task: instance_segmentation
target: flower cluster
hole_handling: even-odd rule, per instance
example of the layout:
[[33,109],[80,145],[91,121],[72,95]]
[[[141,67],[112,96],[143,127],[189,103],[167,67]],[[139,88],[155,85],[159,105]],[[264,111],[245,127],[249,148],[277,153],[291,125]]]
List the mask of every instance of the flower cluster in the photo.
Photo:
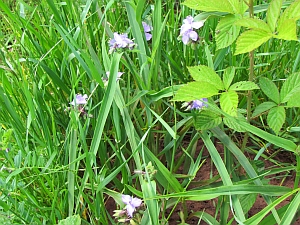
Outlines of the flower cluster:
[[207,98],[203,98],[199,100],[195,100],[188,102],[183,103],[182,107],[186,107],[186,110],[190,110],[194,109],[199,110],[203,108],[203,107],[207,107],[208,105],[204,102],[208,102],[208,99]]
[[134,213],[136,210],[138,208],[142,206],[142,200],[136,197],[132,197],[129,195],[122,195],[122,200],[123,202],[126,206],[121,210],[114,210],[114,217],[118,218],[118,221],[124,223],[130,221],[130,224],[132,224],[134,220],[139,220],[140,216],[138,212],[134,218]]
[[152,28],[152,27],[145,22],[142,22],[143,27],[145,35],[147,41],[151,40],[152,36],[149,32],[151,32]]
[[198,35],[196,31],[194,31],[194,29],[196,30],[203,26],[204,25],[204,21],[202,21],[194,22],[194,18],[191,16],[187,16],[186,19],[183,20],[183,25],[181,26],[180,33],[180,37],[182,38],[182,42],[186,45],[192,42],[192,41],[196,42],[198,39]]
[[134,43],[131,39],[128,38],[128,34],[124,33],[125,34],[118,34],[116,31],[114,34],[114,38],[109,41],[110,50],[109,52],[111,53],[117,49],[123,48],[127,48],[131,49],[133,48],[135,44]]

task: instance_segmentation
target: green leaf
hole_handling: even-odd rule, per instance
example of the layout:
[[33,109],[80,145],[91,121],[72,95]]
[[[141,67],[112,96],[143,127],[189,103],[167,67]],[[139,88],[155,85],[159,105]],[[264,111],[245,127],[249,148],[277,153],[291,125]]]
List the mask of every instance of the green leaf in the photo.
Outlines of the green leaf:
[[299,73],[295,73],[289,76],[284,83],[280,91],[281,104],[282,103],[284,103],[288,101],[295,92],[299,92],[300,90],[300,73],[298,72]]
[[223,92],[220,97],[220,106],[222,110],[228,114],[233,116],[236,117],[237,115],[238,98],[238,94],[234,91],[230,91],[226,92]]
[[296,22],[299,18],[300,20],[300,2],[299,0],[295,0],[288,8],[287,7],[280,17],[279,21],[278,22],[278,27],[283,26],[284,26],[287,19],[294,19]]
[[276,103],[278,104],[280,103],[280,99],[279,92],[277,87],[270,79],[263,77],[261,79],[260,77],[259,84],[261,89],[265,94],[268,97]]
[[290,98],[287,103],[287,106],[290,107],[300,107],[300,100],[299,95],[300,97],[300,91],[296,92],[290,97]]
[[175,101],[190,101],[199,99],[203,98],[207,98],[218,94],[218,89],[213,85],[209,83],[205,82],[201,82],[195,81],[197,82],[192,82],[185,85],[180,88],[176,93],[174,98],[172,99]]
[[213,11],[222,12],[226,12],[234,14],[235,12],[232,6],[228,0],[215,0],[211,1],[203,0],[187,0],[182,4],[192,9],[204,11],[209,12],[215,12]]
[[235,67],[229,67],[225,69],[223,76],[223,82],[225,89],[225,90],[229,90],[228,89],[230,86],[234,77],[235,73]]
[[205,130],[213,128],[219,125],[222,121],[221,115],[219,114],[217,114],[209,110],[202,110],[200,113],[195,116],[194,121],[194,125],[197,130]]
[[277,106],[274,102],[264,102],[262,103],[256,107],[252,115],[252,118],[254,118],[269,110],[274,107]]
[[249,52],[257,48],[261,45],[267,41],[272,37],[272,33],[257,29],[252,29],[254,30],[250,30],[243,33],[238,37],[236,44],[237,44],[235,54],[236,55]]
[[212,69],[206,66],[202,65],[201,66],[189,67],[188,68],[189,71],[194,80],[198,81],[205,82],[209,83],[213,85],[219,90],[224,90],[224,86],[222,81],[219,75]]
[[284,0],[272,0],[270,4],[269,5],[267,12],[267,22],[272,32],[276,31],[275,30],[277,20],[280,14],[281,8],[283,1]]
[[249,81],[240,81],[242,82],[238,82],[231,85],[229,89],[230,90],[238,91],[249,90],[259,89],[258,85],[253,82]]
[[228,0],[229,2],[232,6],[235,13],[236,14],[243,14],[248,8],[247,3],[246,5],[245,1],[237,0]]
[[65,219],[59,221],[58,225],[80,225],[81,223],[81,219],[79,215],[73,215],[75,216],[71,216]]
[[267,121],[268,124],[273,131],[277,134],[278,134],[283,125],[285,121],[286,116],[284,107],[282,106],[276,106],[278,107],[271,108],[268,114]]
[[245,214],[248,213],[248,212],[252,207],[256,201],[256,199],[258,195],[259,194],[250,194],[246,195],[242,195],[238,198],[240,199],[243,210],[243,211]]
[[236,25],[246,27],[252,29],[259,29],[267,32],[271,32],[271,31],[268,25],[262,20],[254,18],[243,18],[241,19],[236,21],[235,24]]
[[275,35],[274,37],[279,39],[288,40],[298,40],[297,36],[296,21],[293,19],[285,19],[279,27],[278,25],[278,35]]
[[216,38],[217,50],[230,46],[237,38],[240,32],[240,26],[235,25],[235,22],[241,18],[239,16],[231,15],[227,15],[220,20],[216,28]]
[[234,120],[232,118],[226,117],[222,119],[224,120],[223,121],[225,125],[234,130],[238,132],[246,132],[246,129]]

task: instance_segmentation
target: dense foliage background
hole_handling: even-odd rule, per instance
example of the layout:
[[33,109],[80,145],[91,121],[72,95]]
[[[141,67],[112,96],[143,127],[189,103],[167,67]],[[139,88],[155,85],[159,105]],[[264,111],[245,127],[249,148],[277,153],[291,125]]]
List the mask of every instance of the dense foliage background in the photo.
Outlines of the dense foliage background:
[[[45,0],[17,1],[3,0],[0,4],[0,97],[0,148],[0,220],[2,224],[193,224],[190,219],[195,218],[208,224],[293,224],[299,215],[300,196],[299,191],[300,166],[299,147],[300,130],[299,117],[300,73],[299,31],[300,1],[253,1],[230,0],[200,1],[157,0],[153,1],[137,0],[127,1],[109,0]],[[197,38],[186,45],[182,41],[181,27],[188,15],[192,16],[195,22],[203,21],[203,26],[197,29]],[[216,198],[215,212],[210,214],[204,209],[188,210],[189,201],[200,202]],[[118,49],[112,48],[111,40],[115,38],[114,33],[126,33],[134,45]],[[266,207],[254,215],[247,214],[260,194],[265,199]],[[208,102],[200,109],[185,110],[191,100],[197,100],[208,97]],[[152,39],[147,41],[142,21],[151,26]],[[124,194],[144,200],[141,205],[135,198],[124,200]],[[83,103],[75,102],[79,94],[86,97]],[[199,174],[208,173],[210,178],[199,180]],[[293,188],[282,185],[285,180],[291,180]],[[281,201],[289,199],[288,205],[276,207]],[[131,206],[135,211],[132,217],[127,211]],[[206,161],[211,162],[209,169],[202,167]],[[271,179],[280,180],[274,185],[269,184]],[[253,18],[260,19],[266,23],[256,22]],[[120,210],[113,216],[112,210]],[[219,84],[220,88],[212,91]]]

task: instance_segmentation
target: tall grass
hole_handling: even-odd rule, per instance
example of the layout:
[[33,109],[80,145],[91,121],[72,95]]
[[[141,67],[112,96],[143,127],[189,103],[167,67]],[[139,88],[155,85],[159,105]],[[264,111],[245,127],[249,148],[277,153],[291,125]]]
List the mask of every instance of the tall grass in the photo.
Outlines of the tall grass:
[[[273,137],[268,135],[264,114],[251,122],[261,130],[249,126],[254,134],[266,136],[265,140],[250,134],[250,141],[243,154],[240,150],[242,144],[237,140],[241,135],[223,126],[199,133],[193,129],[192,112],[183,111],[180,103],[171,100],[181,85],[192,80],[187,70],[188,66],[207,65],[219,72],[230,66],[236,67],[235,82],[247,80],[249,64],[247,55],[233,55],[232,47],[216,50],[214,30],[218,22],[217,18],[208,19],[199,32],[201,44],[193,49],[177,39],[183,19],[190,15],[196,16],[198,12],[181,5],[182,1],[116,1],[112,0],[62,1],[11,1],[5,0],[0,2],[1,15],[0,54],[0,125],[1,164],[0,187],[0,220],[5,224],[56,224],[65,219],[78,214],[82,224],[121,224],[112,215],[112,210],[125,208],[120,195],[125,194],[142,198],[145,205],[139,209],[145,213],[135,215],[140,224],[166,224],[176,214],[175,210],[181,202],[180,223],[185,224],[193,216],[210,224],[229,224],[233,221],[246,224],[291,224],[299,208],[299,154],[295,154],[297,165],[276,160],[266,150]],[[299,43],[279,41],[274,39],[263,45],[254,57],[256,78],[263,76],[272,79],[280,86],[287,73],[299,71]],[[289,108],[284,126],[283,138],[290,140],[278,146],[292,146],[299,142],[299,132],[291,132],[299,128],[299,108]],[[109,42],[114,32],[127,33],[136,44],[135,49],[109,53]],[[294,189],[267,184],[267,176],[285,171],[297,172]],[[204,201],[219,198],[214,215],[210,215],[204,211],[188,212],[186,206],[186,200]],[[206,159],[203,155],[204,146],[219,174],[197,184],[196,180]],[[262,194],[268,206],[249,219],[247,214],[252,205],[245,198],[254,203],[258,193]],[[89,95],[83,112],[77,107],[69,104],[78,93]],[[265,168],[257,166],[259,161],[252,161],[250,153],[262,160],[273,162],[277,167]],[[142,20],[153,26],[151,42],[145,39]],[[261,91],[254,91],[252,105],[258,106],[265,97]],[[284,208],[274,210],[276,206],[291,195],[291,201]],[[239,108],[246,109],[247,96],[240,95]],[[214,145],[219,140],[224,147],[221,153]],[[283,149],[273,145],[272,154],[276,154]],[[103,80],[108,70],[110,74],[107,85]],[[125,73],[116,83],[118,71]],[[241,173],[240,166],[246,173]]]

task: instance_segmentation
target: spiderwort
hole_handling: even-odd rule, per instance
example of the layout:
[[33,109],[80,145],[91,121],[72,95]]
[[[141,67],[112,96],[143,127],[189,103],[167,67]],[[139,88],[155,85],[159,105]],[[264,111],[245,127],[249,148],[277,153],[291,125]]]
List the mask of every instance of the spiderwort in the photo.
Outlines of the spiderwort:
[[126,208],[128,216],[132,218],[133,217],[133,213],[137,207],[141,206],[142,202],[142,200],[138,198],[134,197],[134,198],[129,195],[122,195],[122,200],[125,205],[126,203]]
[[147,41],[151,40],[152,36],[149,32],[151,32],[152,28],[152,27],[145,22],[142,22],[143,27],[145,35]]
[[203,108],[203,107],[207,107],[208,105],[204,102],[208,102],[208,99],[207,98],[203,98],[200,100],[195,100],[188,102],[183,103],[182,107],[186,107],[186,110],[190,110],[195,109],[199,110]]
[[88,98],[87,94],[84,94],[83,96],[80,94],[76,94],[76,96],[72,102],[70,102],[70,105],[74,105],[72,106],[79,105],[85,105],[87,102],[87,98]]
[[[108,70],[106,73],[106,77],[104,78],[102,78],[102,80],[104,84],[105,88],[108,84],[108,81],[110,73]],[[116,81],[120,80],[122,75],[125,73],[122,72],[118,72],[117,75]]]
[[134,42],[128,38],[128,34],[124,33],[125,34],[119,34],[115,32],[114,34],[114,38],[109,41],[110,51],[108,52],[112,53],[114,50],[122,48],[127,48],[132,49],[134,46]]
[[192,41],[197,41],[198,39],[198,34],[192,29],[198,29],[204,25],[204,21],[202,21],[194,22],[194,18],[191,16],[187,16],[186,19],[183,20],[183,25],[181,26],[180,33],[180,37],[182,38],[182,42],[186,45],[190,43],[192,39]]

